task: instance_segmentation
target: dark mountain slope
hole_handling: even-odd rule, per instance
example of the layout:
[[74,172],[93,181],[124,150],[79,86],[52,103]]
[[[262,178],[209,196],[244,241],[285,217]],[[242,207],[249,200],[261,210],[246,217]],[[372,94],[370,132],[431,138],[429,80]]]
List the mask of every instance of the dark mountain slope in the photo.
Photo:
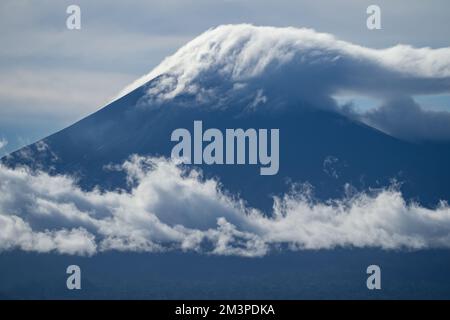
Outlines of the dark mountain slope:
[[[75,175],[79,177],[81,185],[88,190],[96,185],[106,189],[126,187],[122,173],[104,169],[107,164],[120,164],[133,154],[170,157],[171,150],[175,143],[170,141],[171,132],[178,128],[186,128],[192,132],[194,120],[202,120],[204,129],[217,128],[223,131],[227,128],[280,128],[280,169],[278,174],[273,176],[259,176],[259,165],[200,165],[206,176],[218,177],[226,189],[240,195],[253,206],[269,210],[272,202],[270,197],[288,191],[292,183],[311,183],[319,200],[341,196],[347,183],[360,190],[389,186],[391,179],[397,179],[402,185],[406,198],[419,200],[426,205],[431,205],[442,199],[449,199],[450,192],[449,148],[444,145],[415,144],[399,140],[334,112],[293,105],[277,111],[263,110],[243,113],[241,106],[219,110],[212,108],[196,108],[185,96],[157,107],[143,106],[138,103],[145,90],[146,85],[134,91],[92,115],[67,128],[41,141],[2,159],[2,162],[10,166],[25,165],[44,169],[55,173]],[[183,107],[176,100],[183,99]]]

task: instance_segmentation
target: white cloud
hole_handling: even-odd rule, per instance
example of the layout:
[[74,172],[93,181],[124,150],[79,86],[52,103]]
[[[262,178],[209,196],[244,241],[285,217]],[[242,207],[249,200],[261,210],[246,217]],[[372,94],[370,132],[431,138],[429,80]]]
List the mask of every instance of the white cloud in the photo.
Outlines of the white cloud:
[[2,138],[0,138],[0,150],[7,146],[8,145],[8,141],[6,139]]
[[[146,75],[125,88],[119,97],[154,79],[147,87],[147,96],[141,99],[139,105],[156,106],[169,100],[183,105],[196,106],[205,105],[216,108],[225,108],[246,105],[245,110],[274,109],[285,106],[290,107],[304,106],[341,111],[334,97],[347,94],[377,98],[383,105],[393,100],[400,101],[416,95],[450,93],[450,47],[437,49],[422,48],[400,45],[385,49],[373,49],[342,41],[329,34],[319,33],[309,29],[258,27],[250,25],[225,25],[207,31],[188,43]],[[442,111],[443,120],[439,120],[442,130],[434,130],[434,135],[417,129],[428,125],[439,117],[424,110],[419,114],[415,108],[400,105],[401,113],[409,116],[417,125],[402,125],[402,119],[390,117],[381,123],[383,117],[361,117],[347,113],[388,133],[400,132],[399,137],[407,139],[450,139],[450,132],[444,128],[450,126],[450,113]],[[185,99],[176,100],[180,97],[192,96],[195,102],[184,103]]]
[[68,230],[63,228],[55,231],[49,231],[37,232],[33,231],[29,224],[21,218],[17,216],[0,214],[0,250],[6,250],[18,248],[25,251],[46,252],[50,252],[55,251],[64,254],[93,255],[96,251],[96,246],[93,235],[80,228]]
[[[169,75],[174,81],[165,80],[159,84],[159,88],[152,87],[152,94],[158,93],[161,98],[170,99],[181,93],[199,93],[204,79],[218,78],[225,82],[246,83],[268,80],[263,77],[270,77],[270,82],[280,81],[289,76],[294,80],[305,80],[305,72],[312,82],[321,81],[323,90],[370,90],[388,91],[393,88],[382,83],[378,83],[378,88],[371,88],[383,79],[388,79],[403,86],[399,90],[409,91],[420,90],[421,85],[428,83],[433,84],[431,91],[449,91],[450,63],[450,48],[433,49],[429,48],[414,48],[409,46],[401,45],[386,49],[371,49],[340,40],[329,34],[319,33],[309,29],[258,27],[250,25],[225,25],[207,31],[191,41],[165,60],[148,74],[139,79],[124,90],[122,94],[130,91],[161,75]],[[307,83],[300,83],[301,86],[311,86]],[[286,70],[291,70],[291,74],[285,75]],[[442,79],[441,83],[432,80]],[[361,78],[364,74],[368,79]]]
[[435,209],[425,208],[415,203],[406,203],[401,194],[395,188],[380,190],[371,194],[360,193],[343,199],[322,203],[313,200],[308,189],[295,188],[288,194],[274,199],[274,208],[271,216],[244,205],[243,201],[223,191],[218,181],[205,179],[196,171],[185,172],[174,162],[160,158],[145,158],[136,156],[121,166],[108,168],[126,170],[131,191],[88,192],[82,191],[70,176],[51,176],[43,172],[33,172],[25,168],[13,169],[0,166],[0,250],[20,249],[31,251],[90,255],[106,250],[139,251],[192,250],[208,254],[250,256],[261,256],[283,244],[288,244],[292,250],[309,249],[329,249],[337,247],[380,247],[386,249],[450,248],[450,208],[444,201]]

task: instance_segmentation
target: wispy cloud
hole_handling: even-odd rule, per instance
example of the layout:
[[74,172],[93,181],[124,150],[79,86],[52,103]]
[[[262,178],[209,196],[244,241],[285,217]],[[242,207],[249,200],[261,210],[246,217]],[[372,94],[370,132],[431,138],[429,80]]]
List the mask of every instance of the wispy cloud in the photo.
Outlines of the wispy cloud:
[[6,139],[2,138],[0,138],[0,150],[7,146],[8,145],[8,141]]

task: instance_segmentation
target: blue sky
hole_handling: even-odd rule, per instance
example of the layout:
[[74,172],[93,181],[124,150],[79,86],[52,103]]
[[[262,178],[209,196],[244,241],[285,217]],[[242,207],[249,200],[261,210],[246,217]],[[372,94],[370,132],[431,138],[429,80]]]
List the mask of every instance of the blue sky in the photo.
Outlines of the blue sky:
[[[82,28],[79,32],[66,30],[66,8],[75,1],[42,0],[38,1],[25,1],[3,0],[0,5],[0,140],[9,142],[0,150],[0,156],[52,133],[97,110],[126,85],[152,69],[165,57],[208,28],[227,23],[250,23],[261,25],[307,27],[333,34],[341,39],[371,48],[383,48],[402,43],[418,47],[427,46],[435,48],[449,46],[448,35],[450,2],[443,0],[434,0],[425,3],[419,0],[375,1],[382,8],[382,30],[370,31],[366,28],[366,7],[374,1],[279,1],[235,0],[219,1],[147,1],[135,0],[125,2],[100,0],[92,1],[76,1],[82,11]],[[450,99],[448,95],[415,97],[422,106],[435,110],[450,110]],[[374,102],[366,99],[357,100],[365,108],[370,108]]]

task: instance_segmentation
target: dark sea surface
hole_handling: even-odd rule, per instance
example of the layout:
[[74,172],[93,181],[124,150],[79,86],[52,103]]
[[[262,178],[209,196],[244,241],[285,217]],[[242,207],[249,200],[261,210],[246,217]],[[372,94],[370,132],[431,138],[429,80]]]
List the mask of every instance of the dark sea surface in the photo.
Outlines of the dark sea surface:
[[[275,253],[262,258],[221,257],[178,252],[154,254],[146,253],[104,253],[88,258],[51,254],[24,253],[15,251],[0,254],[0,299],[450,299],[450,250],[431,250],[410,252],[400,251],[386,251],[375,249],[335,249],[336,250],[283,252]],[[80,265],[83,289],[71,291],[66,288],[66,267],[72,264]],[[381,267],[382,290],[368,290],[366,286],[366,267],[374,263]]]

